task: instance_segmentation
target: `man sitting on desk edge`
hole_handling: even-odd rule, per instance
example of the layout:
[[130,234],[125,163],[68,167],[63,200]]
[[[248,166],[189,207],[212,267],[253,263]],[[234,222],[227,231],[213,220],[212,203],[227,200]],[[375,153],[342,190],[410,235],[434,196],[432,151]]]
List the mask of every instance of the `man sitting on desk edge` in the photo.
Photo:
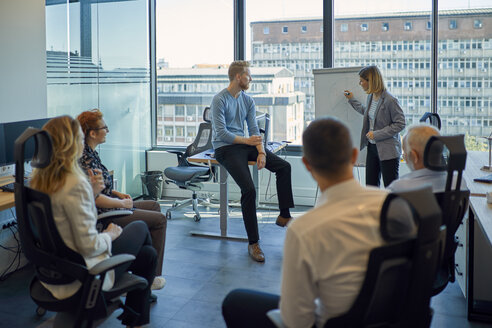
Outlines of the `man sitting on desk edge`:
[[[264,148],[257,124],[255,105],[253,99],[244,93],[252,80],[248,61],[235,61],[229,67],[228,74],[230,82],[229,86],[214,96],[211,106],[213,135],[212,133],[212,141],[216,159],[230,174],[241,189],[241,206],[243,218],[249,242],[248,252],[255,261],[264,262],[264,255],[259,245],[259,237],[256,210],[256,190],[248,166],[248,161],[256,161],[259,170],[265,168],[270,171],[276,173],[276,183],[280,214],[275,223],[280,226],[286,226],[291,219],[289,208],[294,207],[291,182],[291,168],[289,163]],[[246,120],[249,136],[244,135],[244,124]]]

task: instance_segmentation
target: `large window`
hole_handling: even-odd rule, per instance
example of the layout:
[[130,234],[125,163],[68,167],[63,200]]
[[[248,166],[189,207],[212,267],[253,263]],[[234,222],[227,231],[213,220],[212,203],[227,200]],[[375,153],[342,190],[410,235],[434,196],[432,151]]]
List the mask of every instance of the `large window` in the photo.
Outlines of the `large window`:
[[444,8],[439,11],[439,18],[438,87],[438,112],[441,117],[443,134],[465,134],[466,145],[468,150],[487,150],[486,140],[480,137],[489,135],[492,131],[491,123],[492,111],[492,74],[490,68],[492,61],[492,35],[489,31],[492,27],[492,9],[476,10],[472,13],[465,9],[455,4]]
[[[334,67],[376,65],[382,70],[388,89],[399,99],[409,124],[418,122],[424,112],[436,110],[443,116],[444,133],[461,132],[476,136],[487,134],[490,97],[487,92],[490,88],[491,38],[487,35],[492,9],[476,9],[485,6],[482,0],[469,0],[464,9],[459,1],[440,2],[439,43],[436,48],[439,54],[438,108],[432,108],[431,94],[432,86],[432,0],[413,2],[398,0],[381,4],[377,1],[347,0],[334,0],[335,17],[334,26],[333,63]],[[314,90],[312,69],[323,68],[323,57],[331,58],[323,53],[323,0],[309,0],[301,3],[291,0],[246,0],[245,58],[252,63],[253,83],[248,91],[255,99],[258,110],[270,113],[272,138],[299,142],[303,129],[314,117]],[[200,123],[202,108],[209,105],[213,95],[229,84],[226,74],[228,64],[232,61],[233,43],[233,0],[225,1],[196,2],[192,13],[190,2],[178,3],[157,0],[157,15],[158,101],[160,105],[173,107],[168,113],[158,110],[157,129],[162,130],[166,126],[185,125],[185,130]],[[156,143],[165,146],[186,145],[186,140],[181,142],[165,133],[158,133]],[[462,30],[477,34],[470,38],[462,38]],[[188,114],[189,105],[197,106],[196,115]],[[202,18],[193,13],[205,11],[211,14]],[[459,114],[448,118],[450,110]],[[460,95],[470,88],[470,94]],[[460,9],[450,14],[451,9]]]
[[[252,62],[253,85],[250,92],[255,100],[257,111],[269,113],[271,118],[270,125],[270,138],[274,140],[288,140],[300,145],[302,132],[306,124],[314,118],[314,100],[313,69],[322,67],[323,57],[322,41],[323,37],[322,26],[322,0],[312,0],[304,1],[301,6],[298,1],[276,1],[246,0],[246,59]],[[268,26],[270,31],[270,35],[265,35],[261,32]]]
[[77,116],[80,112],[94,108],[100,109],[110,130],[106,143],[100,146],[98,150],[106,166],[115,172],[121,191],[136,195],[141,194],[140,173],[145,170],[145,160],[144,151],[151,146],[150,125],[150,96],[149,25],[147,0],[123,1],[72,1],[46,0],[47,97],[48,116],[65,115]]
[[[156,0],[156,56],[158,64],[157,71],[157,103],[164,108],[161,119],[156,120],[157,138],[155,142],[157,146],[184,146],[190,144],[202,119],[203,108],[210,105],[213,96],[228,85],[227,67],[233,60],[233,1],[212,0],[208,1],[195,0],[183,1],[174,1]],[[269,35],[268,25],[260,32]]]

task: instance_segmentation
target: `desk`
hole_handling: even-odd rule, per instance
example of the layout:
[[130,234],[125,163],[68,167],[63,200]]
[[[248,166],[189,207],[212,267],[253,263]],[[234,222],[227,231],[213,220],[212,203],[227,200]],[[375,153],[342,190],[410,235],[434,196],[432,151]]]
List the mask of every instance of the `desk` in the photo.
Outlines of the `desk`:
[[[227,225],[229,209],[228,208],[228,184],[227,186],[228,173],[226,169],[221,166],[215,158],[210,156],[214,151],[211,149],[192,156],[187,159],[190,162],[211,164],[219,166],[220,200],[220,234],[211,232],[193,231],[189,232],[194,236],[200,236],[221,239],[231,240],[248,241],[246,237],[235,235],[227,234]],[[257,197],[256,200],[258,206],[259,196],[260,198],[258,172],[256,166],[253,171],[253,180],[255,183]],[[274,153],[275,153],[286,147],[287,143],[283,143],[279,144],[274,144],[274,148],[268,149]],[[247,165],[256,165],[256,161],[249,161]]]
[[14,193],[0,191],[0,211],[2,211],[11,208],[15,206]]
[[[14,207],[15,205],[14,193],[8,192],[4,192],[0,190],[0,211],[1,211]],[[6,177],[4,177],[0,178],[0,186],[1,186],[14,182],[14,178],[10,176]]]
[[484,194],[492,191],[492,184],[474,182],[473,179],[490,173],[479,169],[487,162],[488,152],[482,152],[470,151],[468,154],[464,175],[467,185],[471,192],[467,239],[468,244],[467,283],[466,293],[468,320],[475,320],[492,322],[492,279],[491,275],[492,269],[492,204],[487,204]]

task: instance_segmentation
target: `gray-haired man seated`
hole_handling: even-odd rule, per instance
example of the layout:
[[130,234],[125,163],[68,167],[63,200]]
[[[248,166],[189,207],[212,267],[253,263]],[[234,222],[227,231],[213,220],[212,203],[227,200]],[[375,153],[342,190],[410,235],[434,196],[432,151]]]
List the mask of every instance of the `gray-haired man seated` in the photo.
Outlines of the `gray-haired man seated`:
[[[440,136],[439,131],[433,126],[425,124],[411,125],[407,130],[403,138],[402,146],[403,150],[403,156],[411,172],[403,176],[398,180],[393,181],[387,188],[392,191],[399,191],[419,187],[425,184],[431,184],[433,192],[439,192],[444,191],[446,183],[447,171],[434,171],[429,169],[424,166],[424,151],[427,143],[432,136]],[[463,179],[460,187],[466,190],[466,185]]]

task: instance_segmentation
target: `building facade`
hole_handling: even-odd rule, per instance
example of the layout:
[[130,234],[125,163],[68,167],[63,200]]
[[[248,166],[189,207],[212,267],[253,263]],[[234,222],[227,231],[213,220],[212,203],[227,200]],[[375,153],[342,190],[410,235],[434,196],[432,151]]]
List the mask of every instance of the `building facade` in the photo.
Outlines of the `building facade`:
[[[229,83],[227,72],[227,67],[207,68],[196,67],[188,69],[172,68],[163,68],[157,71],[157,92],[158,96],[157,117],[157,145],[166,145],[181,146],[190,144],[195,138],[199,124],[203,121],[202,114],[204,108],[210,105],[215,94],[227,87]],[[285,140],[300,143],[304,120],[303,114],[304,110],[305,97],[302,92],[294,91],[294,74],[286,68],[251,68],[252,82],[247,93],[255,99],[256,111],[270,114],[269,139],[277,141]]]
[[[390,92],[398,98],[407,118],[407,124],[417,122],[424,112],[431,111],[431,31],[430,12],[407,13],[335,17],[335,32],[334,67],[377,65],[381,70]],[[492,9],[485,9],[439,11],[438,110],[443,123],[443,133],[465,133],[471,136],[480,136],[489,135],[492,129],[492,76],[490,71],[492,63]],[[295,77],[294,88],[306,94],[306,109],[305,118],[307,122],[314,118],[314,90],[312,69],[322,68],[322,46],[323,26],[321,18],[263,21],[251,22],[251,55],[252,65],[256,67],[284,67],[294,72]]]

